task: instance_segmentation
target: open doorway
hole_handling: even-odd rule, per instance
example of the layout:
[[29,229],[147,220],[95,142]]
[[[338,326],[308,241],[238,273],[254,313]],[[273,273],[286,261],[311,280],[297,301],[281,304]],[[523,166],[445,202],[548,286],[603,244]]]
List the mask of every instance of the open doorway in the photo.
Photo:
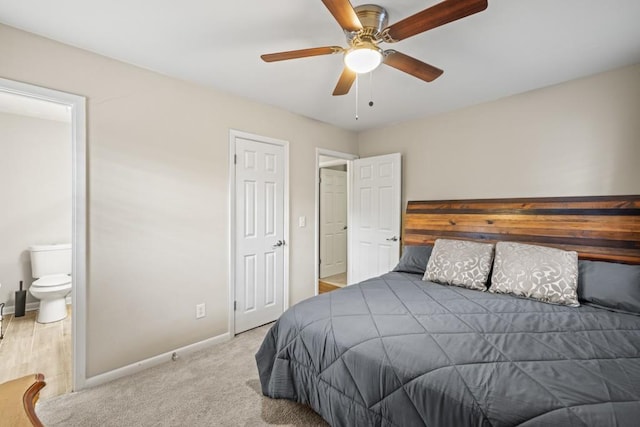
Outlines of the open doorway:
[[2,190],[2,199],[6,204],[0,217],[0,227],[4,240],[0,256],[0,303],[4,303],[3,337],[0,341],[0,382],[36,373],[44,373],[47,385],[40,394],[41,400],[83,388],[85,377],[84,345],[86,254],[86,203],[85,194],[86,182],[85,99],[78,96],[0,78],[0,138],[4,143],[0,170],[7,185]]
[[351,161],[358,157],[353,155],[318,149],[316,167],[317,186],[316,197],[316,255],[316,294],[327,292],[346,286],[348,282],[349,259],[348,254],[348,241],[350,180],[349,173]]
[[[363,158],[343,153],[317,149],[316,158],[316,264],[316,294],[334,290],[390,271],[398,262],[400,250],[401,203],[401,187],[402,165],[400,152]],[[346,191],[342,190],[343,186],[341,173],[346,168]],[[346,223],[344,218],[343,193],[346,193]]]

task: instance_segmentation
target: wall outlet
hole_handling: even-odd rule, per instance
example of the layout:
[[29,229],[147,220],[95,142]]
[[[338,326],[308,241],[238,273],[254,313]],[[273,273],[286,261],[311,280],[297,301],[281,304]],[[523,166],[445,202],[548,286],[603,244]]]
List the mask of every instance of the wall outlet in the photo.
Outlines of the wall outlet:
[[201,303],[196,305],[196,319],[198,319],[202,318],[206,316],[206,308],[205,303]]

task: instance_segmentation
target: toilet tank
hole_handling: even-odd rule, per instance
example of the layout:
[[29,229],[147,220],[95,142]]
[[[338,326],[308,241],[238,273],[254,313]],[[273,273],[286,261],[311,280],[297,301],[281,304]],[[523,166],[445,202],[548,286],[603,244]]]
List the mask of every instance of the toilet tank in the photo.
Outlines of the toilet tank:
[[72,270],[72,249],[71,244],[54,244],[52,245],[38,245],[30,247],[32,274],[33,278],[38,278],[55,274],[71,274]]

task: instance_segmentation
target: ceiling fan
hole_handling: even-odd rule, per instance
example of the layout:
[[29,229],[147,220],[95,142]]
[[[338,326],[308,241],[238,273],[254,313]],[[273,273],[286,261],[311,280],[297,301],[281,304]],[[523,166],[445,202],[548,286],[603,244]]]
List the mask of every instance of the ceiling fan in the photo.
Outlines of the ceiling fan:
[[446,0],[402,20],[388,27],[388,14],[384,8],[373,4],[365,4],[354,8],[348,0],[321,0],[345,32],[349,47],[332,46],[312,48],[260,55],[265,62],[269,62],[331,54],[344,53],[345,66],[333,93],[334,96],[347,94],[358,74],[371,72],[383,63],[427,82],[433,81],[442,74],[443,70],[391,49],[383,51],[378,45],[383,42],[394,43],[448,23],[485,10],[488,5],[487,0]]

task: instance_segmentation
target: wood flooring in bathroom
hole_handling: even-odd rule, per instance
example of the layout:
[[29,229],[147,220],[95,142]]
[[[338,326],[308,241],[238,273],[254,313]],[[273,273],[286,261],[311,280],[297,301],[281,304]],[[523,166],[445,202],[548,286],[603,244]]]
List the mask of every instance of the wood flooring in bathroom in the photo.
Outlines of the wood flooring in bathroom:
[[319,279],[319,294],[324,293],[339,289],[346,286],[347,280],[347,273],[345,272],[334,275]]
[[4,339],[0,340],[0,383],[34,373],[44,373],[46,385],[40,393],[40,399],[46,399],[70,392],[72,387],[72,351],[71,306],[67,306],[68,316],[62,321],[46,324],[42,324],[35,322],[37,311],[27,312],[24,317],[16,318],[12,315],[5,315],[3,321]]

